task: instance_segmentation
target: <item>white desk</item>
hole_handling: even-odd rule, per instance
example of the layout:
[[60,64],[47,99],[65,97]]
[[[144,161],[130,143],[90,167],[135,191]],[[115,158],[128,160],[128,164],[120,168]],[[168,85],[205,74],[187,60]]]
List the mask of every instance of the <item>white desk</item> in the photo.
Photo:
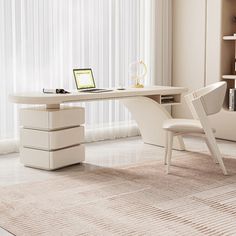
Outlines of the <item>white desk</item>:
[[[150,97],[159,103],[160,96],[165,95],[180,95],[188,90],[181,87],[157,86],[141,88],[138,89],[136,88],[131,88],[124,90],[115,90],[110,92],[100,93],[73,92],[70,94],[44,94],[39,92],[35,93],[36,92],[24,93],[17,93],[13,95],[10,95],[10,101],[14,103],[25,104],[47,104],[45,105],[59,104],[71,102],[79,102],[99,100],[112,99],[118,99],[134,97]],[[150,96],[157,96],[154,98]],[[178,102],[180,101],[178,97]]]
[[[132,88],[124,90],[116,90],[104,93],[94,93],[74,92],[70,94],[54,94],[32,93],[22,93],[11,95],[10,99],[13,103],[24,104],[32,104],[45,105],[44,113],[45,112],[53,114],[54,120],[50,121],[51,126],[46,128],[47,133],[46,137],[58,134],[58,132],[54,132],[61,129],[65,130],[61,123],[58,126],[58,121],[54,121],[56,116],[60,116],[60,123],[64,114],[65,115],[66,125],[67,128],[76,128],[74,131],[70,129],[67,133],[68,139],[72,136],[73,132],[77,132],[83,122],[84,118],[77,118],[81,119],[80,123],[76,123],[76,120],[73,120],[74,115],[69,115],[68,110],[61,107],[61,104],[72,102],[80,102],[113,99],[117,99],[125,105],[131,113],[133,118],[137,123],[144,142],[150,144],[161,146],[165,146],[165,134],[162,128],[162,124],[164,120],[171,118],[171,116],[167,111],[164,106],[169,105],[176,105],[181,103],[181,95],[187,91],[187,89],[180,87],[156,86],[137,89]],[[44,119],[40,115],[28,112],[27,122],[31,122]],[[176,149],[184,150],[184,145],[181,137],[177,137],[174,143]],[[60,165],[55,165],[52,167],[43,169],[55,169],[70,164],[80,162],[84,159],[80,159]],[[165,97],[170,95],[174,97],[174,102],[168,103],[164,103]],[[29,161],[22,158],[24,164],[35,167],[42,168],[42,167],[35,165],[25,163]],[[25,132],[30,128],[34,131],[37,127],[26,127]],[[50,155],[53,151],[58,151],[55,149],[49,149]],[[57,149],[59,150],[65,149],[65,147],[61,146]],[[78,112],[78,108],[75,108],[75,112]],[[84,113],[81,109],[81,113],[84,117]],[[44,128],[41,127],[41,131],[45,131]],[[30,134],[28,134],[28,141],[30,138]],[[81,136],[76,138],[81,140]],[[71,121],[71,125],[67,124]],[[57,143],[63,142],[59,140]],[[42,139],[43,136],[38,136]],[[35,155],[31,153],[30,155]]]

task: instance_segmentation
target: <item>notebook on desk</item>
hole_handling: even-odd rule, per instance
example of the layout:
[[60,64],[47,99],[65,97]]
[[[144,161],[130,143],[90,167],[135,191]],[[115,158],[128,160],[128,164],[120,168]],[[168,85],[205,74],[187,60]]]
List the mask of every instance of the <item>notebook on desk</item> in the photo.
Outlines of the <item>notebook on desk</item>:
[[96,88],[96,86],[93,74],[92,69],[74,69],[73,72],[77,88],[78,91],[81,92],[85,92],[96,93],[109,92],[113,90],[107,89]]

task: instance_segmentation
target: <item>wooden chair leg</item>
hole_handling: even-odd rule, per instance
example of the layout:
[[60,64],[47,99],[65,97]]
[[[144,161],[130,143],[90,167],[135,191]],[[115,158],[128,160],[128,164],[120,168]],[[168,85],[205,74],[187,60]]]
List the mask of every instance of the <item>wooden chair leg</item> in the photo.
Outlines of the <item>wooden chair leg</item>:
[[206,134],[206,138],[208,143],[210,147],[211,148],[209,148],[212,153],[212,155],[214,155],[216,159],[217,159],[222,170],[224,175],[228,175],[228,174],[223,161],[222,158],[220,151],[216,142],[215,138],[208,138]]
[[169,131],[168,130],[167,136],[168,134],[168,143],[167,158],[167,174],[169,174],[171,162],[172,153],[173,139],[173,133]]
[[213,150],[212,149],[210,144],[209,143],[207,138],[205,138],[206,143],[211,154],[212,158],[215,162],[217,164],[219,164],[219,162],[216,157]]

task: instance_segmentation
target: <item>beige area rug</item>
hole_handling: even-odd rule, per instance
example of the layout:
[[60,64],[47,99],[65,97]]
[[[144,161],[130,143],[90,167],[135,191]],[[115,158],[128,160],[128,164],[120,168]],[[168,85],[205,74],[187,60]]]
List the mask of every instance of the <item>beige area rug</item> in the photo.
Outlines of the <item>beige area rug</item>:
[[79,235],[163,235],[167,236],[178,235],[184,236],[207,235],[217,236],[222,235],[236,235],[236,159],[226,158],[225,163],[231,175],[226,177],[222,175],[218,165],[214,164],[209,156],[202,154],[195,154],[187,153],[182,156],[174,159],[170,175],[165,175],[162,161],[148,162],[124,168],[114,169],[100,169],[88,172],[71,171],[60,175],[47,181],[22,184],[0,188],[0,226],[16,235],[22,236],[46,235],[55,236],[64,235],[68,236]]

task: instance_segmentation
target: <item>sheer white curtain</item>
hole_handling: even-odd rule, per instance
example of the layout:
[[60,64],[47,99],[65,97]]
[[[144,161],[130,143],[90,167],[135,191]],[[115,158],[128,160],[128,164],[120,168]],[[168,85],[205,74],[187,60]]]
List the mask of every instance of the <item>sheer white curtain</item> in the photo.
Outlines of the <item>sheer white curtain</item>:
[[[95,79],[98,87],[108,87],[129,86],[131,82],[129,78],[129,64],[134,61],[142,59],[148,66],[148,75],[145,82],[147,85],[154,84],[168,84],[170,80],[170,45],[168,40],[170,23],[169,18],[169,13],[171,6],[171,0],[0,0],[0,128],[0,140],[7,139],[18,139],[18,112],[19,106],[8,103],[8,95],[15,92],[28,91],[40,91],[44,88],[63,88],[74,91],[75,85],[72,72],[73,68],[93,68]],[[112,101],[79,104],[86,107],[86,114],[87,140],[95,140],[136,135],[138,131],[127,110],[117,102]]]

